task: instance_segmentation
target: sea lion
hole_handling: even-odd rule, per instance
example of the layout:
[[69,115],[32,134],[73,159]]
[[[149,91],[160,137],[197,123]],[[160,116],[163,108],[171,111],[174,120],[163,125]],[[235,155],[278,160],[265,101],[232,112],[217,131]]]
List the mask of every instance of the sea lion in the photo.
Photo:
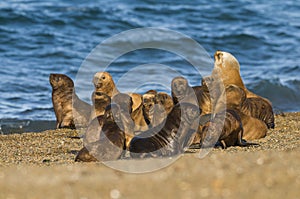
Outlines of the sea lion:
[[93,103],[91,115],[91,120],[98,116],[104,115],[106,107],[111,103],[111,98],[107,95],[105,93],[99,92],[93,92],[92,95],[92,103]]
[[93,120],[91,122],[87,129],[84,140],[84,148],[80,150],[80,151],[75,159],[77,161],[84,161],[82,162],[91,161],[109,161],[116,160],[120,158],[123,152],[125,141],[124,125],[122,121],[125,116],[119,105],[115,104],[112,104],[108,106],[107,105],[104,116],[99,116]]
[[[95,92],[102,92],[106,94],[110,97],[113,98],[113,96],[120,93],[116,86],[110,73],[106,72],[96,72],[93,78],[93,83],[95,88]],[[140,94],[134,93],[130,93],[128,94],[131,98],[132,102],[132,109],[131,116],[135,123],[135,131],[138,132],[148,129],[146,121],[144,120],[142,108],[142,97]]]
[[94,74],[93,81],[92,81],[94,85],[95,89],[95,92],[101,92],[107,94],[111,99],[115,94],[120,93],[115,85],[115,84],[111,75],[107,72],[98,72]]
[[171,83],[171,92],[174,104],[176,104],[179,102],[186,102],[191,103],[196,105],[197,104],[203,112],[202,111],[202,116],[211,112],[211,104],[209,92],[207,85],[190,87],[187,80],[183,77],[179,76],[174,78],[173,79]]
[[80,127],[85,127],[88,125],[91,109],[91,105],[79,99],[75,92],[74,84],[71,78],[66,75],[62,74],[50,74],[49,81],[52,87],[52,101],[56,117],[56,128],[71,128]]
[[244,84],[240,74],[240,65],[236,58],[231,54],[227,52],[217,51],[216,51],[214,55],[215,60],[214,64],[214,68],[212,72],[212,76],[216,76],[221,79],[225,87],[228,85],[232,84],[236,85],[244,90],[247,98],[259,98],[262,103],[265,104],[269,104],[266,106],[271,107],[272,107],[272,103],[267,99],[260,96],[248,90]]
[[266,124],[269,129],[271,128],[274,129],[275,127],[275,125],[273,109],[270,103],[269,104],[266,100],[262,100],[261,98],[252,97],[250,98],[246,98],[243,103],[240,111],[247,115],[251,116],[258,119],[262,121]]
[[132,118],[132,103],[133,105],[132,99],[128,94],[120,93],[117,94],[112,97],[112,102],[117,105],[120,106],[120,111],[122,111],[122,115],[123,115],[122,119],[122,123],[124,130],[126,143],[126,147],[129,147],[129,144],[134,135],[135,129],[135,124],[134,119],[136,119],[137,118]]
[[245,86],[241,77],[240,72],[240,65],[237,59],[231,54],[227,52],[220,51],[216,51],[214,55],[215,60],[214,64],[214,68],[212,72],[212,76],[217,75],[222,81],[225,87],[228,85],[232,84],[236,85],[241,88],[246,92],[246,96],[249,97],[257,97],[257,95],[249,91]]
[[[243,139],[248,140],[252,140],[262,138],[266,136],[267,132],[267,125],[261,120],[255,117],[247,112],[245,114],[244,108],[245,104],[249,98],[246,98],[246,94],[244,90],[241,88],[235,85],[228,85],[225,90],[226,94],[226,100],[227,108],[233,109],[236,110],[241,119],[243,126],[244,131],[243,134]],[[257,109],[257,113],[261,112]],[[262,112],[261,115],[265,115]],[[260,110],[263,111],[265,110]]]
[[146,92],[143,96],[142,94],[143,106],[143,113],[145,118],[148,125],[153,124],[153,119],[155,110],[156,98],[156,92],[155,94]]
[[[217,146],[219,145],[224,149],[231,146],[240,146],[244,147],[247,146],[256,145],[258,144],[246,142],[243,138],[243,127],[241,119],[236,111],[232,109],[227,109],[223,111],[216,114],[214,118],[204,126],[203,131],[201,134],[201,144],[200,142],[201,147],[210,147],[215,144],[215,141],[218,141],[216,145]],[[224,125],[223,123],[222,121],[224,121]]]
[[[93,78],[93,82],[95,89],[96,92],[102,92],[106,94],[110,97],[112,98],[112,97],[120,92],[117,88],[111,75],[107,72],[98,72],[96,73],[95,73]],[[129,93],[129,94],[132,98],[133,103],[132,106],[132,111],[134,111],[138,108],[139,108],[142,103],[141,96],[140,94],[134,93]]]
[[198,106],[188,103],[179,103],[174,106],[172,110],[167,117],[166,120],[162,128],[160,125],[156,128],[151,129],[142,133],[131,140],[129,149],[131,158],[157,157],[165,157],[174,156],[179,154],[183,152],[186,148],[190,144],[192,136],[196,131],[198,127],[198,119],[201,112]]
[[164,92],[158,92],[157,95],[157,102],[163,106],[166,113],[167,116],[171,111],[174,105],[174,104],[173,100],[171,96]]
[[165,120],[165,119],[172,109],[174,104],[172,98],[167,93],[163,92],[158,92],[151,90],[149,91],[148,91],[142,96],[143,100],[143,110],[144,116],[148,125],[150,125],[150,128],[157,126]]

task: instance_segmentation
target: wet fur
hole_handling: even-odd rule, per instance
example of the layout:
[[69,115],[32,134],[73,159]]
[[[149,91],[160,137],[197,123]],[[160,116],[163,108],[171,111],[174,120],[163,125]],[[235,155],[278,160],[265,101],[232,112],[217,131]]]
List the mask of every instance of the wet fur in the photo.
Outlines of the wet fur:
[[195,118],[199,116],[200,112],[198,108],[194,105],[186,103],[181,104],[177,104],[172,110],[167,117],[165,124],[144,132],[137,136],[136,136],[131,140],[129,149],[131,157],[135,158],[154,157],[160,157],[173,156],[181,153],[184,148],[189,145],[193,134],[194,134],[198,126],[192,125],[193,121],[188,121],[184,118],[188,117],[185,109],[189,109],[190,107],[198,111]]

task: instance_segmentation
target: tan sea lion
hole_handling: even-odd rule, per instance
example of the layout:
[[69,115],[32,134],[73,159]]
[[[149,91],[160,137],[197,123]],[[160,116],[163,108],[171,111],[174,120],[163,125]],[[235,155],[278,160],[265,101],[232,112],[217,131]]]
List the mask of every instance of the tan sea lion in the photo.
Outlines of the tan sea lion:
[[220,51],[216,51],[214,55],[215,60],[214,64],[214,68],[212,74],[213,77],[217,72],[218,77],[221,78],[225,88],[228,85],[232,84],[236,85],[241,88],[246,92],[246,96],[249,97],[257,97],[257,95],[249,91],[245,86],[241,77],[240,72],[240,65],[236,58],[231,54],[227,52]]
[[[108,95],[109,97],[113,98],[113,96],[120,93],[115,84],[111,75],[107,72],[98,72],[94,74],[93,83],[95,88],[95,92],[102,92]],[[146,121],[144,120],[142,108],[142,97],[140,94],[134,93],[130,93],[128,94],[131,98],[132,102],[132,111],[131,116],[135,123],[135,131],[137,132],[141,131],[146,130],[148,129]]]
[[109,161],[116,160],[120,158],[123,152],[125,143],[125,136],[123,122],[123,118],[126,117],[121,109],[119,105],[112,104],[107,107],[103,116],[99,116],[92,121],[88,127],[85,135],[84,144],[84,148],[80,150],[80,151],[75,159],[77,161],[81,161],[85,162],[92,161]]
[[240,65],[236,58],[231,54],[227,52],[220,51],[216,51],[214,56],[215,60],[214,67],[212,74],[212,76],[216,76],[221,79],[225,87],[228,85],[232,84],[236,85],[244,90],[247,98],[252,98],[252,97],[261,99],[263,102],[269,104],[272,108],[272,106],[271,102],[267,99],[255,94],[247,89],[242,80],[240,73]]
[[198,122],[197,120],[201,112],[201,110],[196,106],[192,104],[186,103],[179,103],[174,106],[172,110],[167,117],[163,127],[154,128],[144,132],[137,136],[136,136],[131,140],[129,149],[131,157],[135,158],[154,157],[166,157],[178,155],[183,152],[186,148],[190,144],[192,136],[196,131],[198,127]]
[[93,79],[93,83],[95,88],[95,92],[101,92],[106,94],[111,98],[112,98],[114,94],[120,93],[115,85],[115,84],[111,75],[107,72],[97,72],[96,74],[95,72]]
[[91,105],[79,99],[75,92],[74,84],[71,78],[63,74],[50,74],[49,79],[50,83],[52,87],[52,100],[55,113],[56,117],[56,128],[71,128],[80,127],[85,127],[88,125],[91,109]]
[[[120,93],[116,86],[112,77],[109,72],[99,72],[95,73],[93,78],[93,82],[95,89],[96,92],[102,92],[106,94],[110,97],[112,98],[115,95],[119,93]],[[139,108],[142,102],[141,97],[142,96],[136,93],[129,93],[129,94],[132,98],[133,103],[132,107],[132,111],[134,111],[138,108]]]

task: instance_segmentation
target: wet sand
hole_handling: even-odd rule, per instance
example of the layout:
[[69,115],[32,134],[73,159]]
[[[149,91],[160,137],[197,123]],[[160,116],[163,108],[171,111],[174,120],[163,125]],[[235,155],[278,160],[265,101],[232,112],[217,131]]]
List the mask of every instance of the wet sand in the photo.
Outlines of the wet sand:
[[298,198],[300,191],[300,113],[288,113],[276,116],[276,128],[269,131],[267,137],[253,141],[261,145],[257,147],[231,147],[225,150],[219,149],[214,149],[204,158],[198,158],[199,150],[192,150],[182,156],[172,164],[165,168],[152,172],[141,174],[135,174],[125,173],[108,167],[101,163],[75,163],[74,159],[77,152],[82,146],[82,139],[76,139],[78,132],[66,129],[46,131],[39,133],[30,133],[6,135],[0,135],[0,198],[107,198],[212,198]]

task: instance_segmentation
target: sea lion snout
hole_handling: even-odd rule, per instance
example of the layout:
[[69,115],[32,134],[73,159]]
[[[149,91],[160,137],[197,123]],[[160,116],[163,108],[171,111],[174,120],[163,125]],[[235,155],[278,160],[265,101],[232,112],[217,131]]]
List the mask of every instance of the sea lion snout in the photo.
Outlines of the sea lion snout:
[[222,63],[223,53],[224,52],[217,50],[219,51],[216,51],[214,55],[215,61],[217,64],[221,64]]
[[104,84],[105,86],[105,82],[110,81],[110,79],[113,79],[109,77],[111,76],[106,72],[98,72],[96,73],[95,74],[93,78],[93,81],[92,81],[96,89],[97,88],[101,88]]

